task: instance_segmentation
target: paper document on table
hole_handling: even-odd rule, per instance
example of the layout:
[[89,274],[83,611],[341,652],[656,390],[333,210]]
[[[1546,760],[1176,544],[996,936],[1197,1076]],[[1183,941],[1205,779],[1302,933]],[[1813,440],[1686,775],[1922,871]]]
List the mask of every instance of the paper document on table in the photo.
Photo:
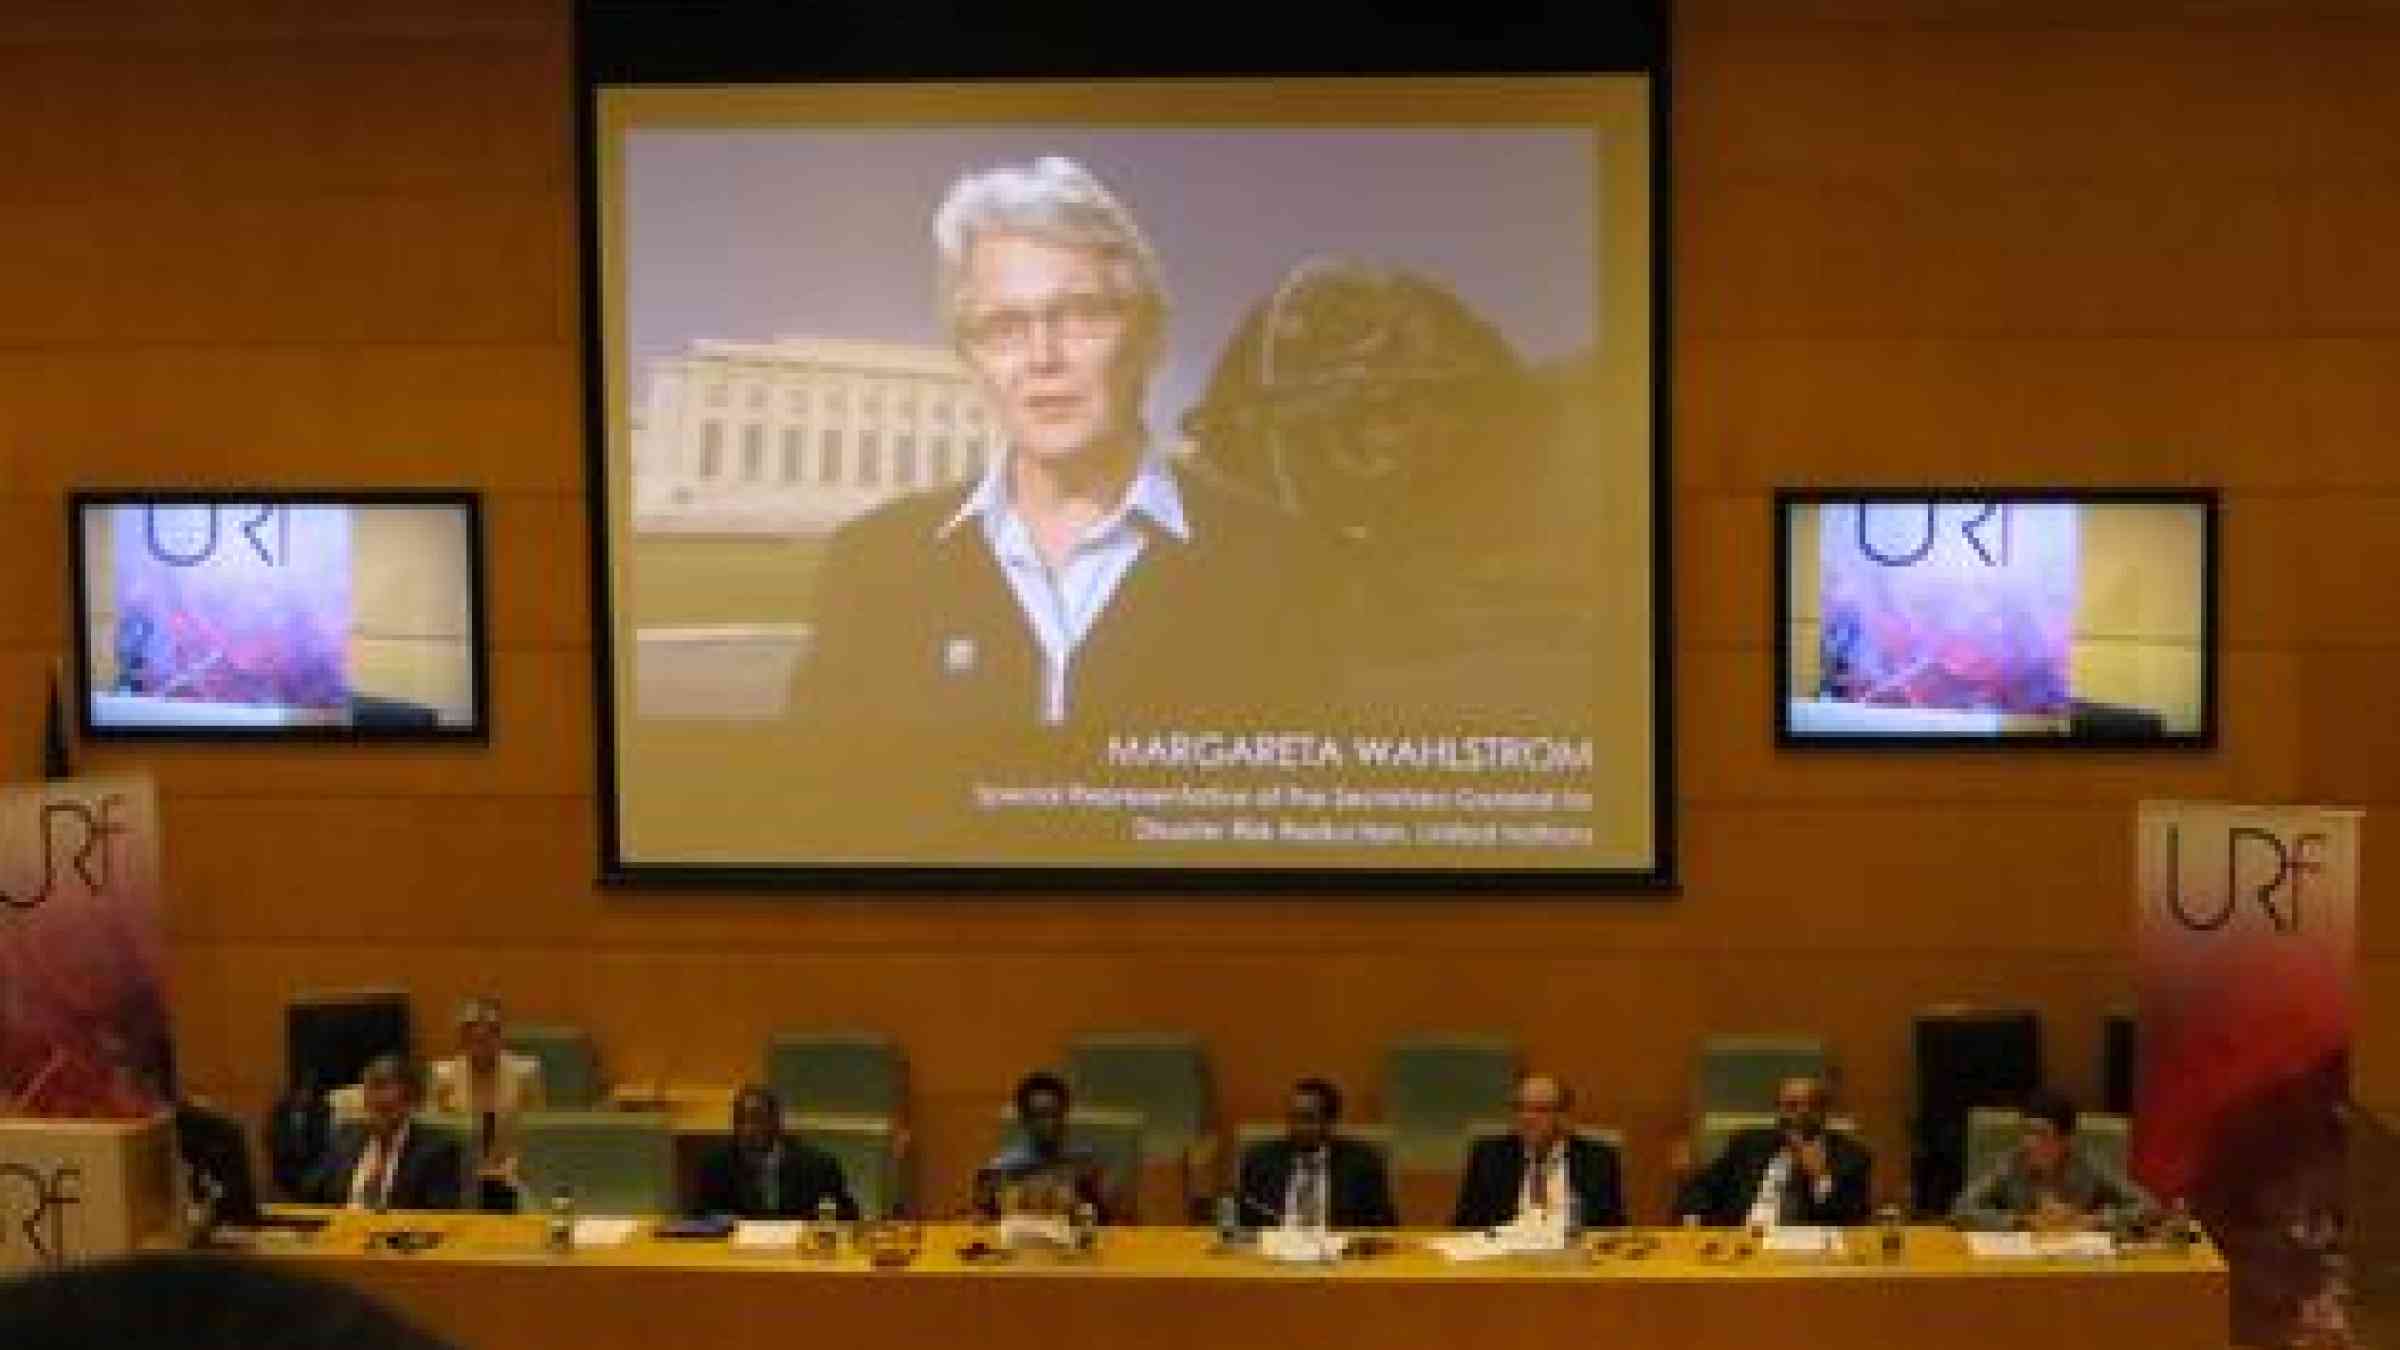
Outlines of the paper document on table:
[[572,1231],[572,1244],[578,1248],[592,1248],[622,1245],[634,1236],[639,1226],[638,1221],[630,1218],[577,1218]]
[[1428,1239],[1425,1245],[1431,1250],[1452,1261],[1465,1262],[1492,1259],[1510,1254],[1509,1249],[1488,1233],[1476,1232],[1452,1234]]
[[2077,1232],[2071,1233],[2034,1235],[2033,1243],[2036,1254],[2043,1257],[2069,1259],[2109,1259],[2115,1254],[2113,1238],[2106,1232]]
[[1272,1261],[1298,1263],[1328,1263],[1338,1261],[1344,1249],[1345,1239],[1329,1231],[1311,1231],[1287,1228],[1272,1228],[1260,1230],[1258,1248],[1261,1256]]
[[2035,1256],[2032,1234],[2023,1232],[1968,1232],[1965,1237],[1970,1254],[1978,1259],[2029,1259]]
[[807,1224],[803,1221],[745,1221],[736,1226],[731,1241],[733,1247],[753,1250],[796,1249],[800,1243]]
[[1842,1255],[1846,1253],[1842,1230],[1837,1228],[1792,1226],[1769,1229],[1763,1236],[1762,1250],[1769,1253],[1797,1255]]

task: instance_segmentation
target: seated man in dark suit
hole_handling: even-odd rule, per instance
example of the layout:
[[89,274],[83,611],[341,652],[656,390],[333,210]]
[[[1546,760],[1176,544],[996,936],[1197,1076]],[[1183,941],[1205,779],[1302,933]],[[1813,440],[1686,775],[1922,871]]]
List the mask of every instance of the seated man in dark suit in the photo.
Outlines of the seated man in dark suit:
[[995,1155],[976,1175],[974,1205],[978,1212],[994,1218],[1018,1210],[1050,1214],[1063,1213],[1077,1203],[1089,1203],[1103,1222],[1107,1217],[1106,1183],[1099,1161],[1090,1150],[1067,1140],[1070,1092],[1065,1080],[1045,1070],[1026,1075],[1015,1088],[1014,1105],[1024,1139]]
[[1685,1181],[1677,1200],[1677,1214],[1712,1226],[1845,1225],[1866,1222],[1871,1212],[1869,1151],[1848,1137],[1827,1131],[1828,1089],[1821,1079],[1802,1076],[1783,1080],[1778,1089],[1776,1125],[1744,1130],[1732,1136],[1717,1159]]
[[1323,1078],[1307,1078],[1295,1085],[1287,1109],[1287,1136],[1257,1144],[1240,1161],[1238,1199],[1246,1219],[1315,1228],[1348,1229],[1398,1225],[1383,1163],[1375,1148],[1332,1132],[1341,1112],[1341,1094],[1336,1086]]
[[397,1055],[384,1055],[370,1062],[361,1074],[366,1120],[337,1130],[326,1155],[302,1183],[302,1200],[365,1210],[453,1210],[460,1207],[465,1160],[457,1141],[414,1127],[411,1118],[421,1098],[421,1081],[414,1065]]
[[744,1218],[815,1217],[822,1200],[832,1199],[838,1218],[855,1221],[861,1215],[835,1158],[784,1133],[782,1104],[770,1089],[753,1084],[738,1091],[732,1105],[733,1139],[709,1150],[700,1168],[694,1213]]
[[1604,1143],[1576,1136],[1571,1129],[1572,1093],[1558,1078],[1545,1074],[1530,1074],[1518,1080],[1512,1105],[1516,1128],[1511,1133],[1475,1141],[1463,1175],[1452,1224],[1460,1228],[1489,1228],[1525,1222],[1548,1222],[1562,1215],[1589,1227],[1617,1227],[1626,1224],[1617,1151]]

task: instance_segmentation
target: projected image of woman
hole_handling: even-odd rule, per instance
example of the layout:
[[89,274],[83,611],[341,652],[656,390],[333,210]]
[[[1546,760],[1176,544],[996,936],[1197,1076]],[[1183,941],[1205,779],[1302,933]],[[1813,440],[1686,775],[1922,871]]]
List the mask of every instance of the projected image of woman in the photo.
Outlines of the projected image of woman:
[[1295,553],[1301,538],[1278,513],[1180,474],[1142,421],[1143,398],[1163,356],[1168,299],[1159,258],[1125,203],[1076,162],[1051,156],[969,172],[952,183],[932,218],[941,323],[1002,431],[1002,445],[975,483],[901,497],[835,533],[820,581],[813,648],[796,693],[800,716],[849,734],[859,725],[1072,727],[1103,732],[1209,725],[1206,719],[1312,706],[1321,695],[1325,662],[1300,579],[1317,574]]

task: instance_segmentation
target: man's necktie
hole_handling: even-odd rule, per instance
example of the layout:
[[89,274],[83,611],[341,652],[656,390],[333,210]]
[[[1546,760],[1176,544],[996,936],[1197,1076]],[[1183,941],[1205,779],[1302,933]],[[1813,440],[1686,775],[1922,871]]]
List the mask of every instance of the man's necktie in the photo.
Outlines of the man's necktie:
[[1313,1154],[1302,1157],[1294,1197],[1295,1221],[1301,1226],[1310,1228],[1323,1226],[1323,1198],[1324,1180],[1321,1169],[1321,1159]]

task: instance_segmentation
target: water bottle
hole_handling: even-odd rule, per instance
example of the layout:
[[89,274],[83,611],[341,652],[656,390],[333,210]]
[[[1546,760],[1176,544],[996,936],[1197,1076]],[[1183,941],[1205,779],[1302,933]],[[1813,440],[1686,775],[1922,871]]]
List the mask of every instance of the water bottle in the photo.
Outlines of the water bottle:
[[1098,1213],[1096,1208],[1089,1200],[1075,1204],[1070,1216],[1070,1232],[1074,1250],[1081,1255],[1096,1255],[1098,1244]]
[[838,1256],[840,1237],[837,1204],[831,1196],[822,1196],[815,1207],[815,1220],[810,1233],[813,1254],[822,1259],[830,1260]]
[[562,1185],[554,1190],[545,1224],[545,1247],[554,1255],[567,1255],[574,1249],[575,1203],[570,1187]]
[[2185,1199],[2178,1197],[2172,1203],[2165,1225],[2167,1245],[2171,1253],[2179,1256],[2188,1254],[2195,1240],[2197,1227]]
[[1887,1203],[1876,1212],[1880,1255],[1884,1261],[1897,1263],[1904,1256],[1905,1238],[1901,1212],[1898,1206]]
[[1565,1245],[1570,1248],[1578,1244],[1584,1236],[1584,1227],[1579,1195],[1570,1189],[1565,1197],[1563,1211]]
[[1240,1204],[1235,1196],[1229,1193],[1219,1196],[1215,1204],[1215,1217],[1216,1239],[1219,1246],[1229,1248],[1237,1244],[1240,1237]]

